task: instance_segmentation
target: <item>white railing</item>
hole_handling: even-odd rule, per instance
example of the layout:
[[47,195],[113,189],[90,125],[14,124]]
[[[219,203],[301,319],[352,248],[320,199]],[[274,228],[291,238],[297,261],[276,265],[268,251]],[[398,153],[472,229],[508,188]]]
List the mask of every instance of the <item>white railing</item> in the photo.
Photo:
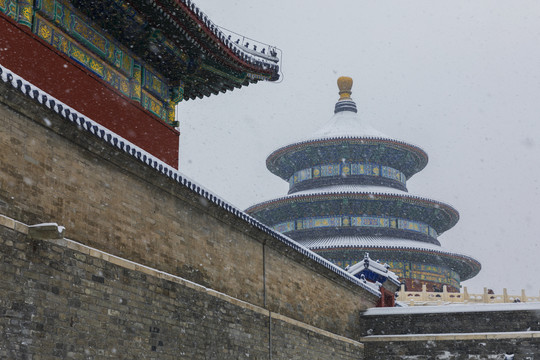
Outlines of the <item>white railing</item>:
[[400,290],[397,294],[396,300],[407,305],[412,306],[440,305],[453,304],[477,304],[527,302],[540,302],[540,296],[528,296],[525,292],[525,290],[521,290],[521,295],[508,294],[507,288],[503,288],[503,294],[495,294],[486,287],[482,294],[469,294],[466,286],[461,293],[448,292],[445,285],[442,292],[428,292],[424,284],[421,291],[405,291],[403,284]]

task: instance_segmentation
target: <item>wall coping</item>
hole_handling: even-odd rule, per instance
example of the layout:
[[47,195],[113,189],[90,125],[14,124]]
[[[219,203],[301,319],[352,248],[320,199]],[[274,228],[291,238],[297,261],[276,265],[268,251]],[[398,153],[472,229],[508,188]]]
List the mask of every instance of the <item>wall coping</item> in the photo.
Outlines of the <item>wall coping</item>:
[[360,338],[360,341],[365,342],[387,342],[422,341],[442,341],[465,340],[487,340],[510,339],[525,339],[540,338],[540,331],[526,331],[524,332],[495,332],[473,333],[457,333],[435,334],[416,334],[394,335],[382,335],[368,336]]
[[540,302],[536,303],[513,303],[491,304],[470,304],[433,306],[411,307],[378,308],[371,308],[366,310],[363,314],[363,316],[382,316],[410,314],[425,314],[448,313],[461,313],[484,312],[518,311],[536,311],[540,312]]
[[[66,238],[42,238],[38,239],[34,238],[34,240],[46,242],[93,257],[124,268],[130,270],[135,271],[184,286],[196,291],[202,292],[231,304],[289,324],[295,326],[311,331],[320,335],[356,346],[361,348],[365,347],[362,343],[327,331],[252,304],[238,299],[226,294],[206,287],[178,276],[144,265],[129,260],[88,246]],[[0,214],[0,225],[28,236],[30,229],[37,225],[28,225],[11,218],[4,215]],[[50,222],[49,226],[54,225]],[[60,228],[61,226],[53,224]]]

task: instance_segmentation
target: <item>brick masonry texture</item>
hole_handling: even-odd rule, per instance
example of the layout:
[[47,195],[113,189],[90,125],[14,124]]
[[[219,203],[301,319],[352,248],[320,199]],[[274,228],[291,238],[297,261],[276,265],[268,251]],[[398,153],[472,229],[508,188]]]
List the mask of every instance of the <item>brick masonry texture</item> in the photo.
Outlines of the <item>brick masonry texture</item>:
[[507,338],[509,339],[486,340],[459,340],[445,341],[437,340],[402,342],[365,343],[365,359],[378,359],[393,360],[404,359],[427,360],[434,359],[457,360],[473,360],[496,359],[505,360],[505,354],[514,354],[514,360],[531,360],[539,358],[540,338],[526,340]]
[[[522,310],[518,311],[494,311],[431,313],[388,315],[374,315],[364,316],[360,322],[363,329],[363,333],[370,336],[364,339],[366,359],[448,359],[452,360],[463,359],[504,359],[504,354],[515,354],[514,359],[540,359],[540,312],[531,310]],[[391,335],[402,336],[401,340]],[[385,335],[386,339],[376,337]]]
[[397,334],[429,334],[452,333],[493,332],[507,332],[540,331],[540,312],[532,310],[522,310],[518,311],[494,311],[435,313],[411,314],[402,314],[398,316],[387,315],[385,316],[365,316],[361,322],[364,334],[382,335]]
[[[207,201],[188,189],[73,125],[46,108],[28,99],[19,91],[0,83],[0,205],[0,213],[27,224],[55,222],[66,227],[66,237],[107,252],[182,277],[244,301],[260,306],[328,331],[350,337],[358,334],[357,316],[364,308],[375,305],[376,297],[221,208]],[[336,300],[340,307],[338,312],[334,306]],[[312,303],[306,307],[306,298]]]
[[330,334],[276,314],[269,327],[271,316],[268,311],[223,295],[213,294],[202,286],[174,280],[172,276],[161,278],[156,270],[139,271],[45,240],[32,240],[22,233],[0,225],[0,359],[43,359],[62,358],[85,359],[120,358],[129,359],[257,359],[277,359],[362,359],[363,347],[358,343]]

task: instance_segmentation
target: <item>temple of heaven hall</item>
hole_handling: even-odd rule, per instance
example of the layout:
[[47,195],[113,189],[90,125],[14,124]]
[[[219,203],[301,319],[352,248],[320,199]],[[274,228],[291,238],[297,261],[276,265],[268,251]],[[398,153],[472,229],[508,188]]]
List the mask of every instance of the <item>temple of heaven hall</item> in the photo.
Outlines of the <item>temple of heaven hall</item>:
[[444,250],[438,240],[438,236],[455,225],[460,215],[453,207],[441,202],[409,194],[407,188],[407,180],[426,166],[428,159],[426,152],[416,146],[386,136],[363,121],[357,114],[356,104],[351,98],[352,78],[340,77],[338,83],[340,97],[335,106],[334,115],[326,125],[305,140],[282,147],[270,154],[266,161],[267,167],[272,173],[289,182],[290,188],[287,196],[261,203],[249,208],[245,211],[274,229],[283,233],[339,266],[345,268],[363,260],[366,252],[372,258],[386,262],[410,291],[421,290],[424,283],[429,291],[440,291],[446,284],[448,291],[459,292],[460,282],[474,277],[482,268],[478,261],[470,257]]

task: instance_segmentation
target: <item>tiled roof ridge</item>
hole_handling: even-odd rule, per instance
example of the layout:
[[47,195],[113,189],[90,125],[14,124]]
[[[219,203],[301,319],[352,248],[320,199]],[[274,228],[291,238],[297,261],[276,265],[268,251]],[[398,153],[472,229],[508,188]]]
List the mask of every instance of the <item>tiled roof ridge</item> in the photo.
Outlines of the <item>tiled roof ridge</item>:
[[51,109],[61,116],[78,126],[83,130],[89,132],[102,140],[123,151],[137,160],[153,168],[157,171],[170,178],[211,202],[224,209],[258,229],[264,232],[344,278],[377,296],[381,296],[380,291],[350,275],[344,270],[287,237],[277,232],[215,195],[167,164],[103,126],[85,116],[14,73],[0,64],[0,78],[2,82],[9,84],[31,99]]
[[[244,50],[244,49],[233,42],[228,40],[225,33],[223,33],[218,25],[214,24],[202,10],[191,0],[174,0],[178,5],[183,6],[189,10],[189,15],[199,22],[205,25],[207,32],[211,36],[215,37],[218,40],[230,51],[248,66],[261,69],[267,72],[269,68],[277,72],[279,68],[277,64],[273,64],[263,58],[265,57],[260,57]],[[168,20],[172,20],[170,16],[156,0],[150,0],[151,5],[159,9],[163,13]],[[259,43],[270,47],[270,45],[257,41]],[[252,55],[257,56],[257,60],[253,59]]]

